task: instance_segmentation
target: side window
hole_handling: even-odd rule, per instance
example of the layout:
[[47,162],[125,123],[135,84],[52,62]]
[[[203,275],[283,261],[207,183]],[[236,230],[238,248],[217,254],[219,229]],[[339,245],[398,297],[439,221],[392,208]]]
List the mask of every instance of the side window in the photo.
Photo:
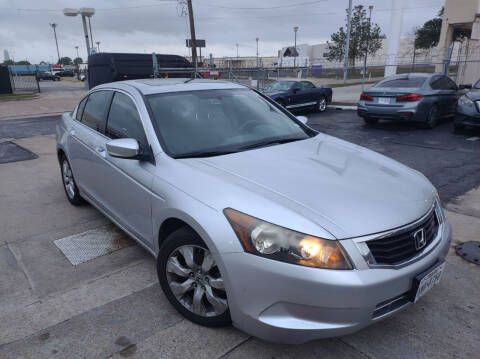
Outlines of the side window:
[[302,90],[306,90],[305,91],[313,89],[315,87],[312,83],[307,81],[305,81],[301,82],[301,84]]
[[78,106],[76,115],[76,119],[77,121],[81,121],[81,120],[85,105],[87,101],[87,97],[85,97],[80,103]]
[[122,138],[135,138],[139,143],[141,148],[146,148],[148,144],[139,114],[134,103],[130,97],[120,92],[115,92],[115,94],[110,109],[107,121],[106,134],[109,137],[113,139]]
[[105,113],[110,97],[110,91],[98,91],[89,95],[88,100],[86,103],[82,116],[81,122],[87,126],[95,130],[100,132],[102,129],[102,125]]
[[442,78],[439,76],[437,76],[433,78],[430,83],[430,87],[435,90],[441,90],[442,82]]
[[457,87],[454,81],[447,77],[444,77],[444,89],[449,90],[457,90]]

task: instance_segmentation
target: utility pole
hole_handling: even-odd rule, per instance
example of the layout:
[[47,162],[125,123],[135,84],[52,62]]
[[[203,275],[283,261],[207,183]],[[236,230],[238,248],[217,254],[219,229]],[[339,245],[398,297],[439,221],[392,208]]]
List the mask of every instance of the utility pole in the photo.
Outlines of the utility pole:
[[75,46],[77,57],[78,59],[79,57],[79,51],[78,53],[79,46]]
[[196,40],[195,30],[194,23],[194,18],[193,11],[192,0],[187,0],[189,19],[190,24],[191,40],[192,61],[194,65],[195,69],[195,76],[196,78],[197,61]]
[[256,54],[257,60],[256,58],[257,69],[259,66],[259,50],[258,52],[259,39],[260,38],[256,37]]
[[[297,48],[296,44],[297,34],[299,28],[300,27],[296,26],[293,28],[294,32],[294,46],[295,52],[297,52]],[[297,54],[293,54],[295,55],[294,58],[294,68],[296,68],[296,60]]]
[[371,5],[369,7],[369,17],[368,24],[369,22],[368,32],[366,40],[365,53],[364,58],[364,62],[362,80],[362,93],[364,90],[364,85],[366,73],[366,68],[368,52],[369,41],[371,32],[371,17],[372,11],[374,7],[375,6]]
[[100,52],[100,46],[99,48],[100,42],[98,41],[96,42],[97,46],[97,51]]
[[343,68],[344,75],[343,78],[343,82],[345,85],[347,78],[348,69],[349,53],[350,36],[351,28],[351,22],[352,4],[352,0],[349,0],[349,6],[347,18],[347,35],[345,47],[344,70]]
[[50,26],[53,28],[55,41],[56,45],[58,60],[59,61],[60,59],[58,43],[57,39],[56,30],[57,24],[55,23],[50,23]]

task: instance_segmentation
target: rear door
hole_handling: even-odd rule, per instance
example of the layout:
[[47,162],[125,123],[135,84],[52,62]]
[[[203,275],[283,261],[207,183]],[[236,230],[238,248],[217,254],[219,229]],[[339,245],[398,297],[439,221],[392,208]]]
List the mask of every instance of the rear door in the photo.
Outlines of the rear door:
[[96,175],[101,179],[98,183],[100,193],[98,194],[105,209],[134,235],[148,246],[152,246],[151,197],[151,190],[154,168],[153,155],[151,160],[126,159],[111,157],[106,150],[106,143],[111,140],[122,138],[131,138],[136,139],[143,153],[150,153],[151,150],[146,136],[141,117],[134,98],[125,92],[115,91],[108,114],[104,134],[98,143],[98,156],[100,160],[99,165],[96,169]]
[[98,198],[98,178],[95,173],[98,166],[97,154],[98,140],[103,136],[101,133],[104,127],[105,118],[112,94],[111,91],[104,90],[100,90],[91,93],[80,103],[77,112],[76,121],[73,121],[72,127],[68,135],[69,159],[78,186],[82,193],[92,198]]

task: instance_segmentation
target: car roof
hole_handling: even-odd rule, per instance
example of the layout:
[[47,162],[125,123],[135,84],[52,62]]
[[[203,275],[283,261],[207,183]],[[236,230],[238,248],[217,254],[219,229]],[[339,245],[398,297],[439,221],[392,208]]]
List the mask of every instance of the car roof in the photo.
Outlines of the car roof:
[[403,74],[398,74],[387,77],[383,80],[401,79],[418,77],[425,78],[431,77],[435,75],[441,75],[443,74],[435,73],[407,73]]
[[146,95],[161,93],[193,91],[206,90],[229,89],[236,89],[247,88],[247,86],[242,85],[231,82],[219,80],[198,79],[178,78],[172,78],[168,79],[142,79],[121,81],[99,85],[93,89],[110,88],[108,89],[114,88],[125,89],[125,87],[134,87],[143,94]]

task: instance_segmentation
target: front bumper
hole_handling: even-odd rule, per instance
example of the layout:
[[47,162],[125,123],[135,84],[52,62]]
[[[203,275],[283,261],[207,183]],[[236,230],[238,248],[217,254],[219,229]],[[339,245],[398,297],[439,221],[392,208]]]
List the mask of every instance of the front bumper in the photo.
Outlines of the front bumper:
[[264,258],[246,253],[230,253],[222,255],[225,269],[224,275],[229,283],[227,291],[231,315],[234,326],[248,333],[269,341],[296,344],[302,343],[316,339],[349,334],[392,314],[410,303],[410,293],[414,277],[423,272],[445,257],[449,249],[451,232],[450,226],[446,220],[441,227],[439,243],[419,260],[401,268],[370,268],[350,270],[327,270],[293,265]]
[[458,105],[455,118],[455,124],[460,124],[466,126],[476,127],[480,126],[480,113],[475,106],[470,106],[470,107]]

